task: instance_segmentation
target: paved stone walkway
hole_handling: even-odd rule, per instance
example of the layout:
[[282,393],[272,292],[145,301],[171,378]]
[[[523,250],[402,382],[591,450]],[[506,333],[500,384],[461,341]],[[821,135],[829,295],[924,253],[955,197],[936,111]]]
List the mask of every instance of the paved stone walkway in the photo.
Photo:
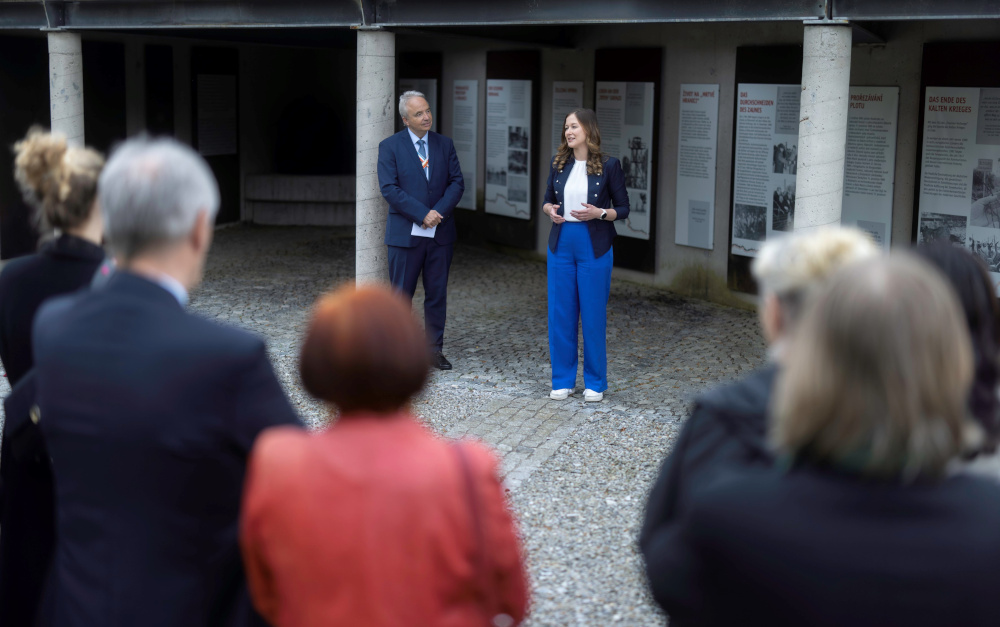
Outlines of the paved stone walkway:
[[[695,395],[713,383],[741,376],[762,362],[763,347],[754,314],[681,298],[660,290],[614,279],[609,307],[608,355],[610,387],[602,403],[583,403],[581,374],[577,394],[564,401],[549,401],[550,377],[547,340],[545,265],[539,262],[460,245],[456,249],[450,283],[445,352],[456,368],[448,373],[435,371],[425,391],[415,400],[414,409],[435,431],[450,437],[475,436],[494,446],[503,463],[503,471],[528,553],[533,592],[530,626],[662,625],[666,620],[649,598],[635,542],[647,490]],[[303,418],[316,428],[330,420],[329,409],[306,396],[297,377],[298,350],[314,299],[354,275],[353,229],[234,227],[217,231],[203,285],[192,294],[191,308],[203,315],[265,335],[277,375]],[[418,289],[414,309],[422,312],[422,295]],[[10,388],[0,379],[0,396]]]
[[[415,409],[436,431],[450,437],[475,436],[494,446],[502,459],[505,477],[528,551],[534,594],[530,627],[580,625],[659,625],[665,621],[648,597],[635,542],[646,492],[695,395],[713,383],[741,376],[762,362],[763,346],[754,314],[678,297],[663,291],[614,279],[609,309],[608,355],[610,388],[601,404],[582,402],[582,373],[577,394],[564,401],[549,401],[550,373],[548,362],[545,265],[539,262],[460,245],[456,249],[450,283],[445,352],[456,368],[448,373],[435,371],[425,392],[415,401]],[[312,426],[328,421],[328,409],[305,396],[296,374],[298,347],[312,303],[318,295],[353,276],[353,231],[340,229],[239,227],[218,231],[203,285],[192,297],[192,308],[210,317],[266,335],[276,370],[294,404]],[[414,309],[422,313],[422,293],[418,290]]]
[[[427,389],[415,400],[414,409],[435,431],[450,437],[474,436],[496,448],[528,553],[534,604],[527,626],[664,625],[665,619],[649,599],[635,542],[647,491],[696,394],[713,384],[742,376],[763,362],[763,343],[753,314],[677,297],[657,289],[614,280],[609,307],[609,388],[603,403],[585,404],[579,392],[565,401],[551,401],[546,328],[545,264],[461,245],[456,250],[450,286],[445,352],[456,368],[450,372],[434,372]],[[353,277],[354,247],[351,229],[237,227],[218,231],[202,287],[191,294],[193,311],[265,335],[278,377],[304,419],[316,428],[329,421],[329,410],[303,393],[296,371],[299,346],[312,303],[321,293]],[[977,463],[980,472],[1000,478],[1000,455]],[[10,391],[5,378],[0,379],[0,396]],[[422,310],[422,295],[418,292],[414,308]]]

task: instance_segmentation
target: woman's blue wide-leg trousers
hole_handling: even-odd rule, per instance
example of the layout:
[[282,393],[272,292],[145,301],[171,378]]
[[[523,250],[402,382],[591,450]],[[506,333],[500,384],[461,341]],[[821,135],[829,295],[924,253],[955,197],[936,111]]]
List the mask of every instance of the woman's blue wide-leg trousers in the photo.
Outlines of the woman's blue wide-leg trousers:
[[584,347],[584,388],[603,393],[607,388],[606,328],[607,311],[613,262],[613,249],[596,259],[586,222],[564,222],[561,227],[556,252],[548,251],[547,260],[548,292],[548,322],[550,357],[552,369],[552,390],[575,388],[578,364],[578,321],[582,320]]

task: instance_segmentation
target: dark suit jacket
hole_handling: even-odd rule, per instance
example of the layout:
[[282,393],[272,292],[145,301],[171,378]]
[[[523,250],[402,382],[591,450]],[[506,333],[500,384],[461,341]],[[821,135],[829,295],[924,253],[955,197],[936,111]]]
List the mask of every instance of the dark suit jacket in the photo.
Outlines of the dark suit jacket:
[[53,296],[78,290],[89,285],[95,273],[105,256],[102,248],[78,237],[64,235],[43,245],[38,253],[10,261],[0,274],[0,355],[12,387],[32,368],[31,341],[32,322],[42,302]]
[[45,600],[54,626],[232,626],[258,623],[259,617],[252,618],[237,541],[237,525],[246,461],[256,435],[269,426],[299,423],[273,372],[262,340],[246,332],[215,324],[185,312],[175,298],[159,285],[127,272],[118,272],[103,289],[52,300],[41,309],[35,321],[35,372],[41,429],[51,454],[56,484],[57,536],[51,584]]
[[48,455],[37,428],[29,419],[29,410],[34,401],[34,387],[29,374],[33,364],[31,345],[33,320],[42,302],[54,296],[87,287],[105,256],[102,248],[79,237],[63,235],[42,246],[38,253],[10,261],[0,275],[0,354],[9,380],[15,391],[5,404],[6,413],[0,456],[0,604],[0,625],[33,625],[48,570],[54,543],[53,483]]
[[769,365],[734,383],[713,390],[699,397],[673,448],[663,464],[649,496],[639,543],[644,552],[653,534],[666,526],[678,523],[681,516],[687,509],[692,495],[712,484],[720,475],[733,468],[768,467],[773,463],[773,456],[766,442],[768,408],[778,370],[776,366]]
[[379,143],[378,176],[381,192],[389,204],[385,241],[389,246],[410,247],[415,245],[411,230],[414,223],[421,224],[431,209],[444,216],[435,233],[434,240],[441,245],[452,244],[458,239],[454,219],[454,209],[464,193],[464,181],[452,139],[431,131],[427,133],[430,179],[425,175],[419,158],[410,137],[408,130],[404,129]]
[[32,420],[35,392],[33,371],[29,371],[18,383],[4,402],[4,430],[0,452],[0,625],[35,625],[53,553],[55,536],[54,487],[49,456],[39,429]]
[[996,585],[1000,578],[1000,485],[988,480],[959,475],[936,483],[905,484],[877,480],[811,467],[801,467],[788,471],[746,469],[695,495],[679,526],[656,533],[647,552],[653,597],[671,616],[687,625],[744,625],[838,627],[883,627],[890,624],[911,627],[988,627],[1000,625],[1000,606],[996,601]]
[[[606,157],[601,176],[588,175],[588,203],[600,208],[614,208],[617,213],[616,221],[627,219],[629,212],[629,200],[625,184],[624,174],[619,160],[613,157]],[[556,170],[553,157],[553,165],[550,169],[544,201],[546,203],[559,204],[558,215],[565,215],[565,211],[577,208],[566,208],[563,203],[565,186],[571,172],[573,164],[567,164],[561,172]],[[595,219],[586,222],[594,250],[595,258],[603,256],[611,247],[616,234],[614,223]],[[555,253],[562,224],[553,224],[549,236],[549,249]]]

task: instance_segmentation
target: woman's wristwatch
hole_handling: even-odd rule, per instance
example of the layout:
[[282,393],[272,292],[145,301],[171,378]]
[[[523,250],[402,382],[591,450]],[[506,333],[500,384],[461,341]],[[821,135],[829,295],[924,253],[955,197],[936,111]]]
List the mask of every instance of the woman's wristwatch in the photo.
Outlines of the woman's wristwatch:
[[607,216],[607,211],[603,209],[600,217],[601,220],[606,220]]

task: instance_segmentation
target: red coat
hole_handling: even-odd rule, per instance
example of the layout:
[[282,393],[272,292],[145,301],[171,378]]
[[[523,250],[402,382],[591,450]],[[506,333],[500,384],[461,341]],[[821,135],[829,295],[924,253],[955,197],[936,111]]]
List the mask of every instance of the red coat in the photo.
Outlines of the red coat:
[[[481,627],[488,624],[481,593],[483,577],[477,569],[479,550],[467,482],[453,445],[437,437],[409,415],[401,414],[392,417],[358,416],[343,418],[321,433],[280,428],[267,431],[258,438],[248,468],[242,516],[241,541],[251,591],[256,608],[277,627],[395,627],[400,626]],[[492,454],[481,445],[462,443],[474,481],[489,566],[487,573],[501,610],[520,622],[526,611],[528,590],[521,549]]]

